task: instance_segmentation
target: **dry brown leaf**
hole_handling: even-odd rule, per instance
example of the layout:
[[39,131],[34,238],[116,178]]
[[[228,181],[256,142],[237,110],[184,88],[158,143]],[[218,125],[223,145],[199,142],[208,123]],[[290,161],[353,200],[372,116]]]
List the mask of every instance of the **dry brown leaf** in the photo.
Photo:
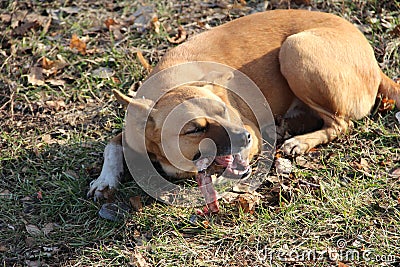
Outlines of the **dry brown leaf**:
[[78,37],[76,34],[73,34],[70,43],[70,48],[73,49],[75,48],[76,49],[83,55],[87,54],[86,53],[86,43],[80,39]]
[[387,98],[388,97],[382,97],[380,103],[378,110],[378,112],[383,113],[385,113],[391,111],[395,108],[395,100]]
[[8,247],[7,247],[4,245],[0,244],[0,252],[7,252],[9,250]]
[[43,76],[43,69],[40,67],[32,67],[29,74],[28,75],[28,83],[34,85],[44,85],[45,83]]
[[13,33],[16,35],[20,36],[26,34],[30,29],[34,29],[39,27],[40,24],[36,20],[34,21],[29,21],[22,24],[16,28],[15,29]]
[[179,26],[178,28],[178,32],[175,36],[171,38],[172,37],[167,37],[168,41],[173,44],[179,44],[185,41],[187,37],[187,33],[182,26]]
[[28,233],[33,236],[41,235],[42,233],[42,231],[35,225],[31,224],[27,224],[26,226],[25,224],[25,227]]
[[48,107],[57,111],[62,110],[60,109],[65,109],[66,107],[66,103],[62,100],[48,100],[50,101],[46,101],[45,103]]
[[109,18],[105,20],[104,23],[109,30],[110,28],[110,26],[119,24],[114,20],[115,19]]
[[65,80],[59,79],[47,79],[46,82],[52,84],[50,85],[59,86],[65,86],[65,82],[66,84]]
[[131,264],[138,267],[148,267],[150,266],[146,261],[144,257],[142,255],[138,249],[136,249],[134,253],[132,255],[131,260]]
[[157,17],[155,17],[152,19],[152,23],[154,27],[155,32],[158,34],[160,33],[160,28],[161,24]]
[[390,174],[390,176],[394,177],[395,178],[400,178],[400,168],[397,168],[393,170]]
[[9,23],[11,22],[11,18],[12,18],[10,14],[0,14],[0,20],[4,23]]
[[47,223],[41,230],[44,235],[47,235],[54,230],[54,225],[55,227],[54,223]]
[[339,261],[338,263],[338,267],[347,267],[349,266],[344,263]]
[[41,63],[43,69],[43,73],[47,76],[48,76],[59,73],[57,72],[62,69],[68,65],[69,64],[65,62],[61,56],[60,58],[62,59],[55,60],[51,60],[45,57],[43,57]]
[[141,212],[143,209],[143,205],[141,201],[141,197],[139,196],[133,196],[135,197],[130,197],[129,200],[132,207],[134,211]]
[[239,195],[238,201],[237,202],[243,211],[244,213],[248,213],[253,214],[255,210],[256,204],[257,206],[260,202],[261,197],[259,193],[254,192],[252,193],[246,193]]
[[113,35],[115,41],[116,40],[122,40],[124,37],[122,33],[121,32],[121,25],[110,25],[110,28],[109,28]]
[[363,170],[365,171],[369,169],[369,165],[367,160],[365,158],[361,158],[358,162],[353,162],[353,166],[357,169],[359,170]]
[[137,54],[137,57],[139,61],[145,69],[149,72],[151,72],[152,68],[151,66],[144,57],[141,51],[139,51],[135,54]]

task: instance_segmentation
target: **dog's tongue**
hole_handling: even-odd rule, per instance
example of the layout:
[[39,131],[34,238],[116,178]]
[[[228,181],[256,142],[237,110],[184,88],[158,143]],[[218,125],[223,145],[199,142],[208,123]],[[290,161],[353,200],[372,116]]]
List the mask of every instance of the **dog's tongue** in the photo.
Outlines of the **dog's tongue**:
[[217,194],[213,186],[212,181],[211,175],[209,175],[204,172],[199,172],[196,177],[196,178],[199,188],[205,199],[207,207],[206,213],[218,213],[219,211],[219,203],[217,198]]

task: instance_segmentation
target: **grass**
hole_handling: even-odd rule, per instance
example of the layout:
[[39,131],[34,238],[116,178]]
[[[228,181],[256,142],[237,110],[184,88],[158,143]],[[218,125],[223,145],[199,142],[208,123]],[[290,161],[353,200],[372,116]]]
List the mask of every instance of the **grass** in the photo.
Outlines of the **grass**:
[[[78,2],[2,1],[0,15],[26,10],[37,18],[52,16],[52,21],[47,31],[43,23],[18,34],[16,28],[24,23],[1,17],[0,30],[3,34],[0,38],[0,168],[0,255],[3,266],[141,266],[141,256],[150,266],[337,266],[341,262],[349,266],[397,266],[400,261],[400,201],[400,178],[391,174],[400,164],[400,129],[393,112],[378,114],[355,123],[355,129],[349,134],[304,156],[306,164],[300,163],[299,159],[290,159],[296,168],[283,185],[266,182],[258,191],[265,197],[252,215],[235,206],[224,202],[220,215],[205,218],[199,217],[193,222],[194,209],[172,207],[156,202],[144,194],[131,180],[124,184],[116,196],[116,201],[128,202],[129,197],[139,195],[145,205],[142,212],[133,212],[124,221],[110,222],[99,218],[97,213],[102,205],[86,198],[89,182],[99,175],[102,162],[102,152],[108,139],[122,129],[124,112],[111,96],[112,88],[127,92],[138,87],[147,73],[136,59],[135,52],[140,49],[153,66],[171,45],[166,38],[182,24],[190,35],[205,30],[198,20],[213,26],[263,8],[265,1],[248,1],[246,7],[236,3],[224,7],[211,2],[181,1],[153,3],[159,20],[164,25],[157,34],[153,27],[142,33],[129,24],[129,18],[140,6],[138,2],[128,1],[98,3],[94,1]],[[395,79],[400,72],[398,51],[399,37],[394,31],[399,22],[400,5],[398,1],[326,1],[312,0],[309,5],[290,3],[290,8],[312,8],[337,14],[360,26],[371,43],[383,70]],[[63,59],[69,64],[48,77],[66,83],[62,86],[47,83],[42,86],[28,84],[28,76],[33,66],[41,66],[43,56],[51,60]],[[84,55],[69,48],[72,32],[87,39],[87,49],[95,51]],[[103,23],[108,17],[127,24],[121,30],[123,40],[115,40]],[[115,74],[110,78],[100,78],[91,74],[101,67],[111,68]],[[267,9],[289,7],[288,1],[268,1]],[[313,188],[301,181],[320,185]]]

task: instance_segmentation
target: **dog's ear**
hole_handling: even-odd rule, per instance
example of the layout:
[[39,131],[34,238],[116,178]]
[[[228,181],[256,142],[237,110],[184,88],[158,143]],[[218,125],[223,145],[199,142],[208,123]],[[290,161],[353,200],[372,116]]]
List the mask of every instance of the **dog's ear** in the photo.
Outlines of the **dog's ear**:
[[212,71],[208,73],[200,80],[203,81],[204,81],[212,83],[226,87],[228,83],[234,76],[233,72],[229,71],[225,72]]
[[151,134],[154,129],[155,123],[152,116],[157,110],[153,108],[154,104],[154,101],[148,99],[134,98],[136,99],[131,99],[127,107],[127,119],[125,127],[126,136],[130,136],[130,140],[126,140],[129,146],[137,152],[142,153],[146,153],[146,148],[144,145],[146,136],[145,134],[147,130]]
[[119,90],[113,89],[112,91],[114,95],[118,102],[119,103],[125,107],[129,106],[128,105],[132,100],[133,99],[125,95],[121,92]]

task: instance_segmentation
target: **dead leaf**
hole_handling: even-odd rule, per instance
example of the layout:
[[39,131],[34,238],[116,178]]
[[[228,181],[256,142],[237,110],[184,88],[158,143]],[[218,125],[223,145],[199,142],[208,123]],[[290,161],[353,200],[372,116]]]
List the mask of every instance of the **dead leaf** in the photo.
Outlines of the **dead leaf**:
[[380,99],[380,103],[378,108],[378,112],[383,113],[385,113],[391,111],[395,108],[395,100],[387,98],[388,97],[383,97]]
[[185,41],[187,37],[187,33],[182,26],[179,26],[178,28],[178,32],[175,36],[171,38],[172,37],[167,37],[167,39],[170,43],[175,44],[179,44]]
[[283,158],[276,158],[275,162],[275,166],[276,172],[278,175],[290,174],[292,171],[292,164],[290,160]]
[[344,263],[339,261],[338,263],[338,267],[347,267],[349,266]]
[[150,266],[146,261],[144,257],[142,255],[138,249],[135,249],[135,251],[132,255],[130,264],[134,265],[132,266],[143,267],[148,267]]
[[54,230],[54,225],[55,227],[54,223],[47,223],[41,230],[44,235],[47,235]]
[[390,176],[396,178],[400,178],[400,168],[396,168],[398,169],[394,169],[390,174]]
[[119,24],[114,20],[115,19],[109,18],[105,20],[104,23],[109,30],[110,28],[110,26]]
[[66,103],[62,100],[48,100],[50,101],[46,101],[45,104],[51,109],[53,109],[57,111],[62,110],[64,110],[66,107]]
[[353,166],[357,169],[359,170],[363,170],[365,171],[369,169],[369,165],[367,160],[365,158],[361,158],[358,162],[353,162]]
[[22,24],[16,28],[15,29],[13,33],[16,35],[21,36],[27,33],[30,29],[34,29],[39,27],[39,23],[35,20],[36,21],[32,21],[26,22]]
[[9,23],[11,22],[11,18],[12,18],[10,14],[0,14],[0,20],[4,23]]
[[48,79],[47,78],[46,83],[48,83],[55,86],[65,86],[65,82],[66,84],[65,80],[59,79]]
[[28,75],[28,83],[34,85],[38,85],[40,86],[45,84],[45,82],[43,76],[43,69],[40,67],[32,67],[29,74]]
[[55,60],[51,60],[45,57],[43,57],[41,63],[43,69],[43,73],[47,76],[54,75],[52,74],[57,74],[59,70],[60,70],[67,66],[68,64],[62,57],[58,57],[61,59]]
[[259,193],[254,192],[252,193],[246,193],[239,195],[238,202],[237,202],[244,213],[248,213],[253,214],[255,210],[256,204],[257,206],[260,202],[261,197]]
[[6,252],[10,249],[4,245],[0,244],[0,252]]
[[0,199],[9,198],[11,197],[11,192],[8,190],[6,189],[0,192]]
[[152,19],[152,23],[155,31],[158,35],[160,32],[160,28],[161,24],[157,17],[155,17]]
[[130,197],[129,200],[132,207],[134,211],[141,212],[143,209],[143,205],[141,201],[141,197],[139,196],[133,196],[135,197]]
[[121,25],[110,25],[110,27],[109,28],[113,35],[115,41],[116,40],[122,40],[124,37],[122,33],[121,32]]
[[91,74],[96,77],[100,78],[107,79],[111,78],[114,74],[114,73],[113,69],[106,67],[100,67],[94,70],[93,70]]
[[136,52],[137,57],[139,61],[145,69],[149,72],[151,72],[152,68],[150,64],[148,62],[144,57],[141,51],[137,51],[139,52]]
[[27,224],[26,226],[25,224],[25,227],[28,233],[33,236],[41,235],[42,233],[42,231],[35,225],[31,224]]
[[87,54],[86,53],[86,43],[80,39],[78,37],[76,34],[73,34],[70,43],[70,48],[73,49],[75,48],[76,49],[83,55]]

